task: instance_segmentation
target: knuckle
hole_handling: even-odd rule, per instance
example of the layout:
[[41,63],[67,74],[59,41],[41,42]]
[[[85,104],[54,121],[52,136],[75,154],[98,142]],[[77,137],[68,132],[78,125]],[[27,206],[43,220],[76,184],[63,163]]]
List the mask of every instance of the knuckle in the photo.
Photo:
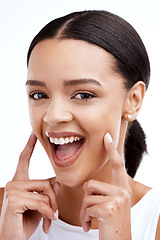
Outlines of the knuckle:
[[6,184],[5,189],[5,193],[6,193],[11,189],[13,189],[15,185],[15,181],[10,181]]
[[5,198],[9,207],[13,206],[13,205],[17,204],[18,197],[15,190],[17,189],[15,188],[13,188],[13,182],[9,182],[6,184],[5,191]]
[[121,205],[121,198],[117,197],[116,197],[113,202],[112,205],[113,211],[117,211],[115,210],[120,209]]
[[12,193],[8,194],[6,198],[7,200],[8,207],[11,208],[15,205],[17,204],[17,197],[14,193],[10,194]]
[[88,188],[92,187],[93,183],[93,180],[92,179],[87,182],[87,186]]
[[115,215],[115,212],[119,212],[121,208],[127,207],[130,202],[130,196],[127,190],[122,188],[120,188],[119,194],[112,199],[112,201],[106,202],[103,204],[103,210],[106,215],[106,216],[111,217]]
[[122,188],[121,187],[120,193],[117,197],[117,199],[120,205],[124,203],[125,205],[129,200],[129,203],[131,199],[129,193],[126,189]]
[[12,181],[10,182],[8,182],[5,187],[5,198],[9,207],[11,207],[13,204],[17,203],[17,196],[15,191],[15,187],[14,189],[13,186],[14,182]]
[[88,181],[87,184],[86,188],[88,192],[92,193],[94,189],[95,180],[92,180],[92,179]]
[[125,169],[125,163],[119,154],[115,154],[113,157],[114,160],[113,160],[111,164],[112,164],[112,168],[113,167],[116,169]]
[[47,205],[50,205],[50,201],[49,197],[45,195],[45,197],[43,194],[43,201],[46,202]]
[[126,203],[131,201],[131,196],[129,191],[131,191],[130,187],[128,190],[123,188],[121,188],[120,192],[120,196],[119,194],[121,202],[125,203],[126,205]]
[[20,153],[19,158],[19,160],[26,159],[28,155],[26,151],[24,150]]
[[11,187],[12,183],[11,181],[7,183],[5,187],[5,191],[8,192],[8,191]]
[[117,158],[115,162],[116,167],[119,168],[125,168],[125,164],[121,157],[119,156],[117,156]]
[[117,210],[118,212],[121,207],[122,201],[120,197],[118,196],[116,197],[110,202],[106,202],[104,205],[104,211],[108,213],[106,214],[110,216],[114,215],[114,214]]
[[46,202],[42,200],[38,200],[37,203],[38,208],[42,209],[46,208]]
[[44,187],[46,190],[50,189],[51,185],[50,181],[48,180],[44,180]]
[[112,202],[108,202],[104,204],[104,210],[108,216],[113,216],[113,215],[115,211],[115,204]]
[[120,191],[119,195],[123,198],[126,198],[127,192],[124,188],[120,187],[119,189]]

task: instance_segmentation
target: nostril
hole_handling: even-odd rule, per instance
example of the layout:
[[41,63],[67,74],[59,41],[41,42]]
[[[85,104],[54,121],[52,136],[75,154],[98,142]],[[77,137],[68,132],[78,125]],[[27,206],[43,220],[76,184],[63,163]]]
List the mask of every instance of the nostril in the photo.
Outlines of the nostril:
[[71,112],[67,111],[60,111],[60,109],[55,111],[56,110],[51,109],[51,111],[49,111],[44,115],[43,120],[43,121],[47,123],[51,126],[56,126],[61,123],[67,123],[72,121],[73,119],[73,114]]

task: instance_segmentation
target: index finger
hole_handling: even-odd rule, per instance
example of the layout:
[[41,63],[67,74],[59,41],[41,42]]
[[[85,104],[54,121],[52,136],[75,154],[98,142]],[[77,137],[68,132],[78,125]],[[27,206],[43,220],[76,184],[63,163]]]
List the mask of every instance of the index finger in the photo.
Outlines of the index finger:
[[117,151],[111,136],[109,133],[107,133],[104,138],[104,143],[106,150],[108,154],[109,159],[112,169],[112,183],[119,186],[126,187],[124,188],[128,187],[129,184],[128,183],[127,173],[126,172],[124,159],[121,157]]
[[29,178],[28,170],[29,168],[30,159],[32,155],[34,148],[36,144],[37,138],[33,132],[32,132],[26,145],[24,149],[20,155],[19,160],[15,174],[13,178],[13,180],[28,180]]

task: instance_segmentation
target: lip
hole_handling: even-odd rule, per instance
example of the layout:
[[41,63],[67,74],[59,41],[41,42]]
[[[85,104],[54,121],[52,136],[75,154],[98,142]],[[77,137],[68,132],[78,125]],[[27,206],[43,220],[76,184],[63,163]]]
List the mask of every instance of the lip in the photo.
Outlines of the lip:
[[73,137],[71,136],[75,137],[76,136],[83,137],[83,136],[77,133],[73,132],[46,132],[46,136],[49,137],[55,138],[59,138],[64,137],[62,138],[69,137]]
[[61,160],[57,158],[55,151],[55,144],[51,143],[49,139],[48,138],[50,148],[51,154],[53,161],[54,162],[56,166],[61,167],[68,167],[75,163],[76,161],[80,155],[84,148],[86,140],[83,136],[77,133],[73,132],[46,132],[46,136],[49,138],[52,137],[52,138],[71,137],[79,136],[83,138],[83,142],[81,146],[75,154],[68,158],[64,160]]

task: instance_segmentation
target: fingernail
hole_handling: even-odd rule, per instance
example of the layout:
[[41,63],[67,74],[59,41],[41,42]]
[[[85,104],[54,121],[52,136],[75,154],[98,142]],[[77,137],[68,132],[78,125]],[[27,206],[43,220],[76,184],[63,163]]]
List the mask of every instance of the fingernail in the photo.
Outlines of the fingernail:
[[105,136],[105,137],[108,142],[108,143],[112,143],[113,141],[111,136],[108,132]]
[[58,208],[54,214],[55,219],[53,220],[58,220],[58,217],[59,215]]
[[87,182],[85,182],[83,186],[84,192],[86,190]]
[[34,132],[32,130],[30,137],[32,140],[37,140],[37,138]]
[[34,131],[32,130],[30,135],[35,135]]

